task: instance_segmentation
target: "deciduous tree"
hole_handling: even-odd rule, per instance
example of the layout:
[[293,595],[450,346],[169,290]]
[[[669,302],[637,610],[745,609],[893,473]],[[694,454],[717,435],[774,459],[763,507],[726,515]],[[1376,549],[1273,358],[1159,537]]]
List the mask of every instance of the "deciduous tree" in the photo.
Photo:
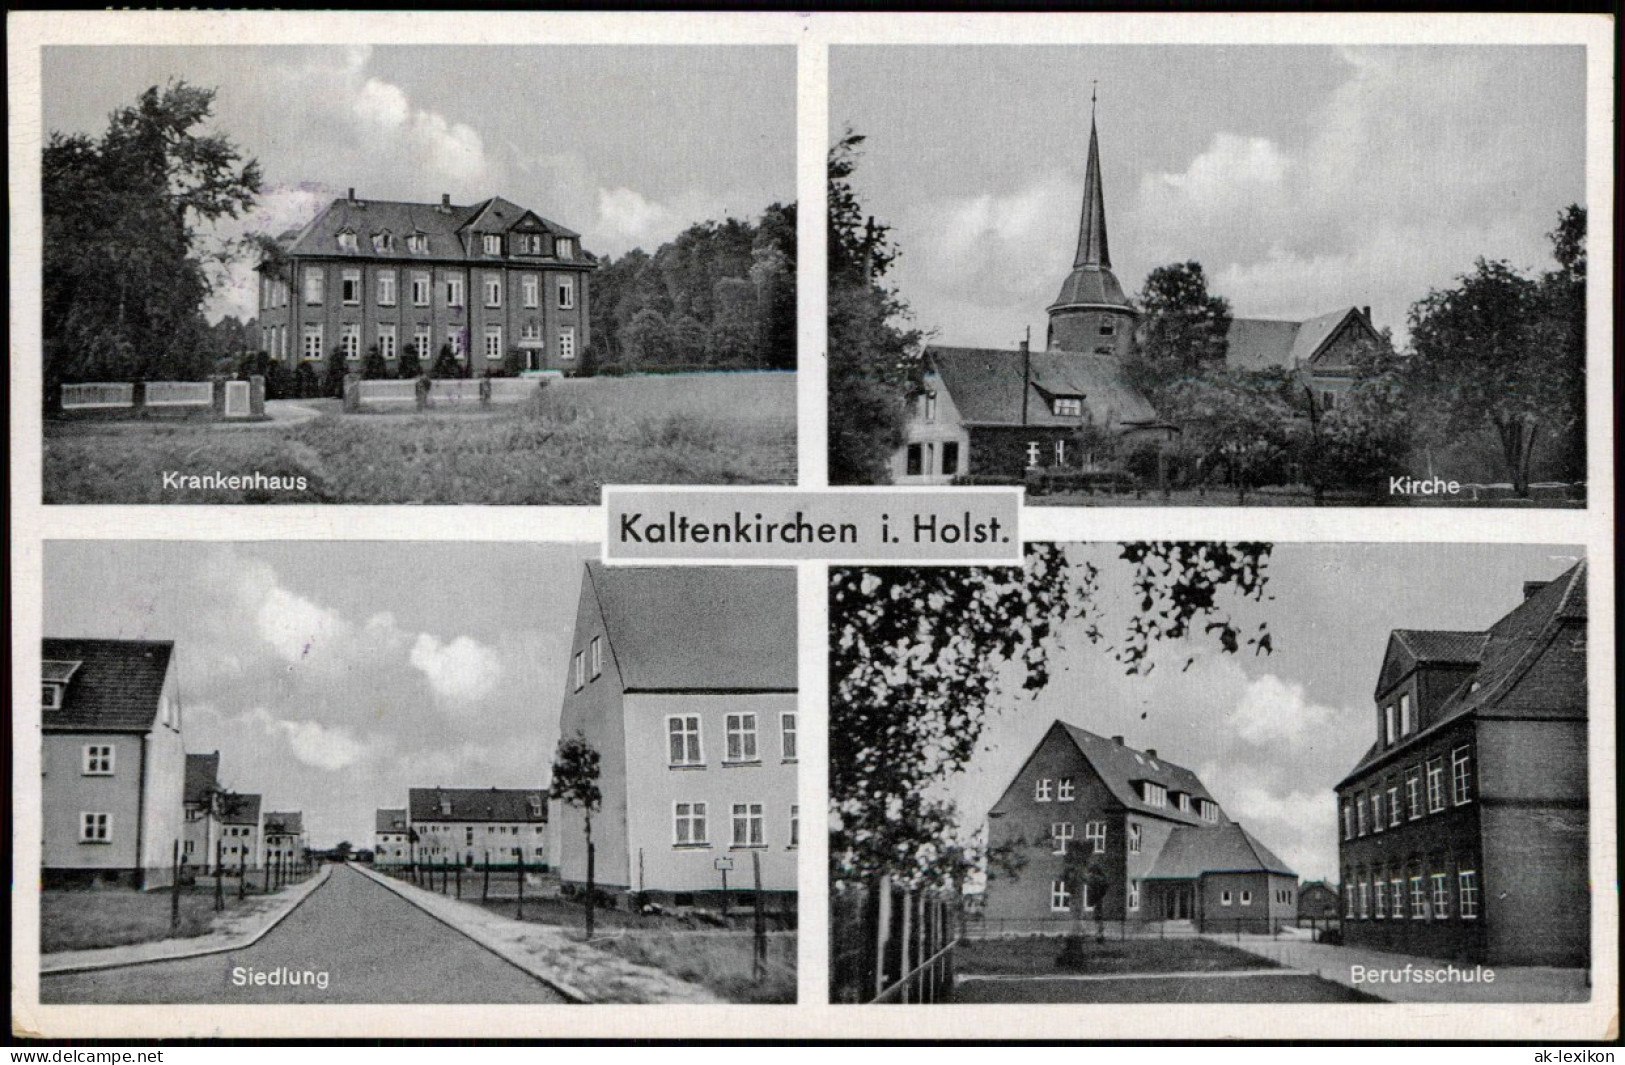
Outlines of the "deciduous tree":
[[1223,369],[1227,352],[1227,338],[1232,316],[1228,300],[1209,293],[1203,267],[1195,260],[1152,269],[1136,302],[1141,314],[1134,351],[1124,367],[1131,381],[1156,403],[1180,383]]

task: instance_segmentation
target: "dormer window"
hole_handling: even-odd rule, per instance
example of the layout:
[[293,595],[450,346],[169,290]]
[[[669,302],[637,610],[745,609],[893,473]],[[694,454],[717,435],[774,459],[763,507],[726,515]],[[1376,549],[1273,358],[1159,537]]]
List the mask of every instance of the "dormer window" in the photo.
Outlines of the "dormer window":
[[1218,815],[1219,809],[1216,803],[1206,799],[1203,799],[1198,801],[1198,809],[1199,815],[1203,820],[1216,823],[1218,820]]
[[1083,400],[1079,397],[1055,397],[1052,403],[1052,409],[1054,414],[1059,417],[1081,417],[1083,412]]
[[427,234],[419,232],[410,235],[407,239],[407,246],[409,251],[420,254],[429,252],[429,239]]
[[1167,806],[1167,790],[1165,786],[1151,781],[1142,781],[1142,801],[1147,805],[1160,808]]
[[42,708],[46,710],[61,709],[65,686],[60,684],[46,683],[42,685]]
[[1179,792],[1177,796],[1178,809],[1182,812],[1187,813],[1191,813],[1191,797],[1188,793]]
[[452,803],[449,797],[442,797],[439,802],[439,810],[442,817],[449,817],[452,812]]
[[1400,696],[1399,707],[1400,735],[1405,736],[1410,735],[1416,731],[1416,721],[1411,696],[1408,692]]
[[387,230],[372,234],[372,242],[374,250],[381,253],[392,253],[395,248],[395,240],[393,234]]
[[543,254],[543,238],[541,234],[530,233],[517,235],[518,244],[517,251],[522,254],[539,255]]
[[921,420],[928,423],[935,422],[937,413],[937,394],[933,391],[926,391],[921,394],[918,401]]
[[497,234],[484,234],[482,237],[482,250],[485,255],[501,255],[501,237]]
[[562,260],[570,260],[574,258],[575,252],[575,242],[573,238],[559,237],[555,239],[555,256]]
[[541,817],[543,810],[543,802],[540,794],[533,794],[528,797],[529,810],[532,817]]
[[342,229],[337,236],[337,241],[339,250],[352,252],[357,250],[357,239],[356,234],[353,230],[347,229]]

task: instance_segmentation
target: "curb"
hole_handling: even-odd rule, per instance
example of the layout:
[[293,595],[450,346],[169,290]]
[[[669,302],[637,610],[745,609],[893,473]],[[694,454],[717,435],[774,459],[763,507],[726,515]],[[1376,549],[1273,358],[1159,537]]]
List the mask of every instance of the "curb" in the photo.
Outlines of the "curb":
[[393,879],[351,862],[348,867],[404,900],[421,912],[534,978],[564,997],[572,1004],[591,1004],[592,1000],[578,989],[550,974],[545,973],[519,957],[515,957],[464,928],[457,925],[423,905],[404,889],[405,885],[397,884]]
[[[322,870],[303,894],[271,921],[253,933],[227,944],[210,946],[173,954],[126,960],[88,961],[67,964],[56,968],[46,968],[48,955],[41,955],[40,978],[182,960],[241,950],[253,946],[294,912],[330,878],[332,865],[325,862]],[[125,948],[106,948],[113,951]]]

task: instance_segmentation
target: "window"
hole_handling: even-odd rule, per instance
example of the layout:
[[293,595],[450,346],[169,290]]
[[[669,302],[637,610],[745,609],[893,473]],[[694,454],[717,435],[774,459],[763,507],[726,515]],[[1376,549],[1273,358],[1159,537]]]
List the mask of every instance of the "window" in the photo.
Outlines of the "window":
[[355,232],[348,229],[343,229],[337,235],[337,243],[340,251],[357,251],[357,238]]
[[344,269],[341,276],[341,302],[348,306],[359,305],[361,301],[361,272],[357,269]]
[[1082,415],[1082,398],[1058,397],[1053,400],[1053,412],[1056,416],[1067,417],[1077,417]]
[[1034,802],[1052,802],[1053,786],[1053,781],[1049,778],[1042,778],[1035,782]]
[[377,301],[380,306],[395,306],[397,298],[396,274],[392,269],[378,272],[377,279]]
[[454,328],[448,331],[447,342],[454,356],[461,361],[465,355],[465,344],[466,332],[461,329]]
[[1128,909],[1131,911],[1138,911],[1140,907],[1140,882],[1136,880],[1129,881],[1128,900]]
[[558,282],[556,290],[558,307],[562,309],[573,309],[575,305],[575,290],[573,278],[565,278]]
[[562,361],[573,361],[576,356],[575,331],[574,327],[567,326],[561,328],[559,334],[559,356]]
[[1384,831],[1385,825],[1382,809],[1382,795],[1379,789],[1373,792],[1370,799],[1372,824],[1373,833],[1380,833]]
[[110,745],[91,744],[83,747],[83,775],[112,775],[114,771],[114,748]]
[[947,441],[942,444],[942,461],[941,472],[945,475],[956,475],[959,471],[959,445],[957,441]]
[[1074,801],[1075,793],[1075,786],[1074,779],[1070,777],[1064,777],[1059,779],[1058,784],[1057,797],[1058,801],[1067,802]]
[[1071,893],[1068,884],[1065,880],[1058,879],[1052,880],[1050,906],[1052,912],[1070,912]]
[[64,685],[48,683],[42,686],[42,709],[59,709],[62,704],[62,698],[64,690]]
[[1106,821],[1091,821],[1086,824],[1085,839],[1093,845],[1093,853],[1099,854],[1104,853],[1106,848],[1107,826]]
[[1351,870],[1344,869],[1342,894],[1344,901],[1344,916],[1351,919],[1355,917],[1355,890]]
[[585,685],[585,669],[583,653],[578,651],[573,655],[572,662],[573,690],[579,692]]
[[572,260],[575,252],[575,242],[573,238],[565,237],[558,237],[555,241],[555,256],[562,260]]
[[679,846],[704,846],[708,844],[706,817],[706,805],[703,801],[692,803],[676,803],[674,809],[674,845]]
[[324,276],[321,267],[307,266],[304,270],[304,281],[305,303],[315,305],[322,304],[324,299]]
[[1445,807],[1444,788],[1444,774],[1442,758],[1433,758],[1428,761],[1426,769],[1427,779],[1428,811],[1432,813],[1441,812]]
[[516,236],[517,245],[515,251],[520,254],[540,254],[542,249],[542,237],[538,234],[521,233]]
[[435,355],[432,340],[432,327],[422,326],[415,331],[413,342],[415,346],[417,355],[421,361],[423,369],[428,369]]
[[907,445],[906,456],[906,476],[921,476],[924,468],[923,457],[923,445],[916,443]]
[[1383,921],[1386,917],[1387,905],[1387,884],[1380,877],[1374,881],[1374,919]]
[[1427,906],[1423,879],[1421,875],[1410,877],[1410,915],[1413,920],[1425,920],[1427,916],[1426,910]]
[[700,718],[696,715],[668,717],[667,722],[669,742],[669,764],[673,766],[693,766],[703,764],[700,725]]
[[726,762],[749,762],[758,760],[757,737],[757,717],[755,713],[735,713],[726,715],[725,720],[726,744]]
[[792,804],[790,808],[789,833],[788,848],[795,848],[799,846],[799,805]]
[[361,352],[361,344],[360,325],[356,323],[346,323],[341,326],[341,334],[340,341],[344,357],[348,360],[359,360]]
[[596,679],[603,674],[603,645],[601,636],[594,636],[589,644],[590,666],[590,678]]
[[763,805],[759,803],[737,803],[732,805],[732,847],[758,847],[764,845]]
[[397,355],[397,327],[391,323],[378,326],[378,346],[380,354],[385,360],[394,360]]
[[1435,919],[1440,920],[1448,919],[1450,906],[1446,873],[1435,873],[1430,875],[1431,887],[1431,898]]
[[1478,916],[1478,907],[1479,893],[1476,870],[1460,870],[1458,874],[1458,884],[1460,917],[1464,920],[1476,920]]
[[1026,462],[1028,468],[1036,468],[1039,464],[1041,453],[1041,445],[1036,441],[1029,441],[1026,445]]
[[1342,804],[1343,822],[1343,839],[1348,840],[1355,838],[1354,816],[1353,803],[1349,800],[1345,799]]
[[1406,798],[1410,820],[1417,820],[1422,816],[1421,785],[1420,769],[1415,766],[1406,771],[1405,780]]
[[1384,741],[1386,745],[1391,745],[1397,741],[1397,713],[1396,706],[1390,702],[1384,709]]
[[1129,853],[1140,853],[1142,848],[1142,829],[1140,825],[1136,824],[1130,824],[1127,829],[1128,847]]
[[1054,464],[1057,466],[1064,466],[1066,461],[1066,441],[1057,439],[1054,443]]
[[1452,799],[1455,805],[1464,805],[1471,801],[1472,788],[1471,781],[1471,755],[1468,747],[1464,746],[1455,749],[1452,753]]
[[1217,804],[1208,799],[1199,800],[1199,811],[1202,819],[1211,822],[1217,822],[1219,810]]
[[1369,830],[1368,805],[1366,793],[1361,793],[1356,799],[1357,825],[1357,835],[1364,837]]
[[445,302],[447,306],[460,307],[464,305],[464,278],[460,275],[448,275],[445,280]]
[[410,252],[422,254],[428,252],[429,248],[429,239],[427,234],[419,232],[409,235],[407,239],[407,247]]
[[501,307],[502,302],[502,277],[499,273],[487,272],[483,277],[484,305],[489,308]]
[[535,308],[539,306],[539,277],[534,274],[524,274],[521,280],[523,306],[527,308]]
[[542,333],[540,324],[532,320],[528,320],[521,324],[521,342],[540,342]]
[[1401,694],[1399,705],[1400,730],[1403,737],[1415,732],[1416,722],[1410,693]]
[[1115,322],[1109,318],[1103,318],[1099,324],[1099,335],[1108,337],[1115,335]]
[[1147,805],[1160,808],[1166,806],[1167,791],[1164,786],[1151,781],[1143,781],[1142,786],[1142,799]]
[[1181,812],[1189,813],[1191,809],[1190,794],[1182,792],[1178,794],[1178,807]]
[[417,273],[412,276],[412,301],[414,306],[425,307],[429,306],[431,286],[430,276],[426,273]]
[[485,255],[501,255],[501,237],[497,234],[484,234],[482,237],[482,250]]
[[1334,392],[1323,390],[1320,394],[1322,410],[1328,412],[1335,410],[1336,406],[1336,397]]
[[382,253],[390,253],[394,252],[395,242],[393,234],[387,230],[372,234],[372,243],[375,250]]
[[1221,905],[1227,907],[1233,905],[1233,893],[1229,890],[1222,890],[1220,900]]
[[781,749],[783,761],[795,761],[798,756],[797,717],[796,713],[781,713]]
[[107,843],[111,841],[111,814],[99,812],[82,812],[80,841],[87,843]]
[[1362,878],[1358,885],[1358,915],[1360,919],[1368,919],[1370,914],[1370,882],[1366,879]]
[[1051,824],[1052,853],[1058,855],[1066,855],[1069,841],[1075,838],[1075,825],[1070,822],[1057,822]]
[[1387,789],[1387,796],[1389,820],[1390,827],[1398,826],[1402,820],[1402,808],[1399,798],[1399,789],[1397,785],[1391,784]]
[[502,327],[498,325],[486,325],[484,333],[484,355],[489,360],[501,360],[503,353]]
[[1252,902],[1252,892],[1245,890],[1240,893],[1240,904],[1243,906],[1250,906]]

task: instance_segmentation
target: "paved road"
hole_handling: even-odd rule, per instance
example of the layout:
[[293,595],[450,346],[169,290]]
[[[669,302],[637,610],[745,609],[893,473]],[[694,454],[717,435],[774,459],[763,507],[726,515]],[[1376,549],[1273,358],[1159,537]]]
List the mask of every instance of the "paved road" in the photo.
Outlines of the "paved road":
[[[42,977],[40,994],[42,1003],[556,1003],[566,1001],[548,987],[355,871],[335,868],[329,881],[256,945],[242,951],[86,973]],[[236,986],[235,975],[327,973],[326,989],[308,981],[295,986]]]

